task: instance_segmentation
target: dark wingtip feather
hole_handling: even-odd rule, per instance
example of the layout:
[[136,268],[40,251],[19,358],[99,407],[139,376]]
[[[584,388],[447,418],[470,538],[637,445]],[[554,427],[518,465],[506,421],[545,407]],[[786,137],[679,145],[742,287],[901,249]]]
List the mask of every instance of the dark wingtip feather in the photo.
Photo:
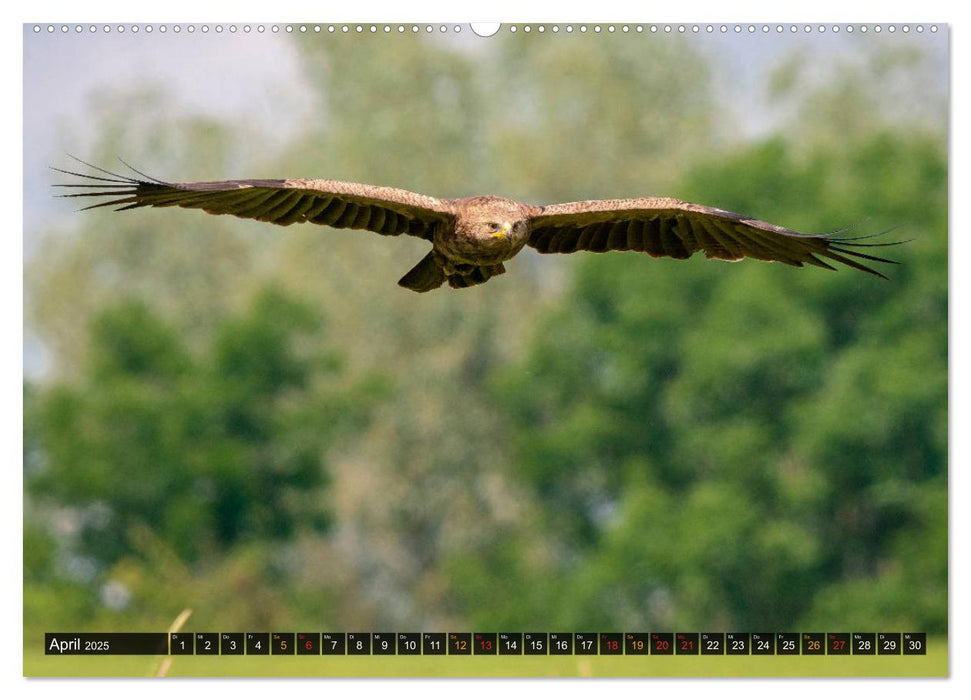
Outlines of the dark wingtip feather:
[[[100,182],[108,182],[119,183],[119,185],[130,185],[136,182],[128,178],[115,177],[107,178],[84,173],[80,173],[59,168],[52,166],[48,166],[53,171],[74,177],[84,178],[88,180],[96,180]],[[82,185],[75,182],[70,184],[55,184],[56,187],[67,187],[90,186],[92,185]]]
[[851,267],[874,275],[884,279],[889,279],[886,275],[869,266],[857,261],[856,259],[871,261],[877,263],[899,265],[899,261],[877,256],[863,252],[856,249],[896,246],[909,242],[914,239],[873,243],[875,242],[862,243],[858,241],[885,236],[903,225],[897,225],[873,234],[856,236],[842,236],[838,235],[855,227],[849,227],[833,232],[810,236],[826,243],[825,251],[818,251],[817,253],[847,265]]
[[830,250],[835,250],[847,255],[851,255],[855,257],[882,263],[899,265],[901,263],[895,260],[889,259],[867,254],[852,250],[846,250],[845,248],[833,246]]
[[[135,201],[134,197],[127,198],[102,202],[90,205],[77,210],[82,211],[121,204],[126,204]],[[115,211],[120,211],[140,206],[142,205],[135,203],[137,204],[130,204],[124,207],[120,207]]]
[[86,198],[109,197],[107,201],[97,202],[77,210],[82,211],[121,204],[128,204],[135,201],[138,188],[142,183],[138,180],[100,168],[70,154],[66,154],[73,160],[102,174],[96,175],[91,173],[77,172],[53,166],[49,166],[52,171],[83,180],[81,182],[61,183],[54,183],[53,187],[72,190],[66,193],[54,195],[59,198],[71,198],[82,197]]
[[137,174],[157,184],[165,186],[169,186],[169,183],[158,179],[152,176],[146,174],[138,170],[121,158],[119,156],[118,160],[131,170]]
[[884,279],[888,279],[885,275],[878,271],[853,259],[855,257],[863,258],[877,262],[899,264],[895,261],[889,260],[866,255],[855,251],[850,251],[835,247],[828,247],[822,254],[831,259],[835,260],[855,269],[875,275]]
[[822,267],[833,271],[837,271],[837,268],[829,264],[812,254],[810,254],[808,258],[808,262],[819,267]]
[[[886,235],[904,226],[904,224],[898,224],[887,229],[872,234],[855,236],[842,236],[838,235],[857,228],[859,224],[846,227],[842,229],[819,235],[819,237],[827,238],[837,242],[845,243],[849,242],[881,237]],[[891,242],[893,243],[879,244],[880,245],[893,245],[901,242]]]
[[[132,178],[127,177],[121,174],[110,171],[83,160],[71,154],[66,155],[79,163],[102,173],[110,176],[119,180],[133,182]],[[95,177],[90,175],[81,175],[84,177]]]

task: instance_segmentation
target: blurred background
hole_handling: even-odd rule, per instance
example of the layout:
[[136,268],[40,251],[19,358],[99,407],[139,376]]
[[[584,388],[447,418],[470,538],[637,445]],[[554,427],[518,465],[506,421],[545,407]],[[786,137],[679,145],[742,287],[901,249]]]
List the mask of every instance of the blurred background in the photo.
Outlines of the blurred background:
[[[25,47],[24,633],[30,644],[50,630],[164,630],[183,608],[192,608],[191,630],[845,630],[947,631],[947,32],[815,33],[664,33],[529,28],[481,39],[468,30],[327,32],[194,31],[35,31],[27,25]],[[836,272],[754,262],[678,261],[625,253],[541,257],[526,250],[487,286],[417,295],[394,284],[426,251],[426,243],[305,225],[286,228],[181,210],[77,211],[77,200],[56,199],[51,184],[70,181],[47,166],[77,169],[66,153],[124,173],[118,157],[164,180],[315,177],[385,184],[448,198],[488,193],[539,203],[615,197],[671,196],[739,212],[811,234],[843,228],[900,241],[886,281],[846,269]]]

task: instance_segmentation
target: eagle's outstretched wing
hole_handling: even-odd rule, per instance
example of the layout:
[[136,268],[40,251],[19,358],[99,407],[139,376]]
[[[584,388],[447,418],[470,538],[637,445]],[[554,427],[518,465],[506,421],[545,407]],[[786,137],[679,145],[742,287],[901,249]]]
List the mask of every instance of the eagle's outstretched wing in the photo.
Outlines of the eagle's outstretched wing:
[[886,277],[859,260],[895,264],[897,262],[865,253],[855,249],[888,246],[897,243],[858,243],[859,239],[840,237],[836,234],[808,235],[718,209],[667,198],[631,199],[582,201],[551,205],[543,208],[542,213],[532,219],[528,245],[543,253],[570,253],[581,250],[595,252],[626,250],[645,252],[655,257],[687,258],[700,250],[708,257],[734,261],[747,257],[799,266],[806,263],[835,270],[821,258],[832,260],[881,277]]
[[226,214],[282,225],[307,222],[339,228],[365,229],[385,235],[410,235],[431,240],[436,226],[455,222],[452,210],[447,201],[395,188],[320,179],[252,180],[235,180],[212,182],[169,183],[138,173],[141,177],[128,177],[83,163],[103,174],[99,176],[52,168],[59,172],[84,179],[83,181],[55,186],[83,190],[61,196],[108,198],[85,209],[116,205],[121,210],[150,206],[157,207],[175,206],[202,210],[211,214]]

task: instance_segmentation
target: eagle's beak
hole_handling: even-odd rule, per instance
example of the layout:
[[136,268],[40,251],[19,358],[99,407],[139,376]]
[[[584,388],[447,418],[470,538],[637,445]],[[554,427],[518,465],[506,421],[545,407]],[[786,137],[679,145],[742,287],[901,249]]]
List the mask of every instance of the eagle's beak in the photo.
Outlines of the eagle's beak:
[[496,237],[504,236],[507,240],[511,242],[512,238],[512,225],[508,222],[504,222],[501,230],[492,235]]

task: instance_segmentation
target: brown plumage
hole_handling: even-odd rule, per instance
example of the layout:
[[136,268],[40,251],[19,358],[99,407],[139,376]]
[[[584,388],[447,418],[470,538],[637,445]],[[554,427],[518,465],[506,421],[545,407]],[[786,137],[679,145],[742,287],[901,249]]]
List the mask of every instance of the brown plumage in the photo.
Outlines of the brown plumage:
[[307,222],[339,228],[365,229],[385,235],[408,234],[431,242],[432,250],[398,282],[402,286],[422,293],[439,287],[447,281],[453,289],[476,285],[506,271],[503,264],[527,245],[541,253],[604,252],[610,250],[643,252],[655,257],[687,258],[699,250],[709,258],[736,261],[747,257],[800,267],[806,263],[834,270],[828,259],[884,278],[882,274],[860,261],[895,263],[857,249],[890,245],[895,243],[864,243],[830,234],[808,235],[722,210],[669,198],[648,198],[582,201],[540,207],[493,196],[441,199],[394,188],[321,179],[251,180],[180,183],[163,182],[135,171],[141,178],[126,177],[91,165],[103,176],[53,169],[85,180],[56,186],[90,190],[62,196],[109,198],[85,209],[118,205],[118,211],[148,206],[202,209],[209,214],[226,214],[282,225]]

